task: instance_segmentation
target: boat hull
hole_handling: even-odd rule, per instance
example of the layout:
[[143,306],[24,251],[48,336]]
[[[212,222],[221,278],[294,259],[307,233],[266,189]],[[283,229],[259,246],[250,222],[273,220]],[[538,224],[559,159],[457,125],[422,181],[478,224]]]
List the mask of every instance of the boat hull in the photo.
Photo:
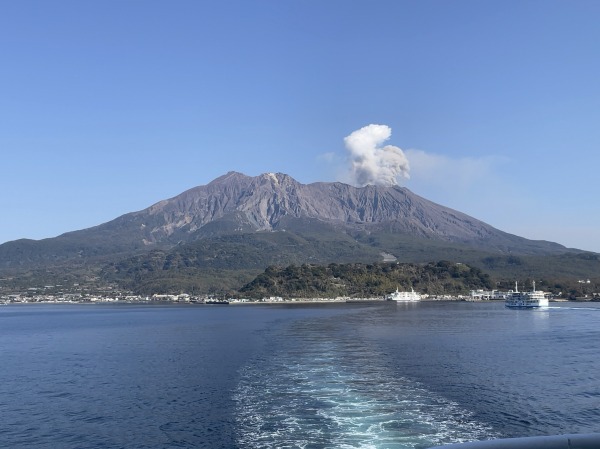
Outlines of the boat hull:
[[508,308],[519,309],[533,309],[544,308],[548,307],[548,299],[536,301],[521,301],[523,300],[515,301],[507,300],[504,306]]
[[534,309],[545,308],[548,306],[540,305],[505,305],[506,308],[517,309]]

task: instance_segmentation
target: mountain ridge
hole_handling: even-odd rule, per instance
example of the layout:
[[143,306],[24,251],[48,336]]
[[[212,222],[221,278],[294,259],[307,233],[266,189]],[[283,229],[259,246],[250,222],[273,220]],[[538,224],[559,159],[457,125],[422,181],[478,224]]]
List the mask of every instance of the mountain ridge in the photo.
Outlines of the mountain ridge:
[[400,232],[457,242],[471,242],[479,240],[498,247],[500,251],[521,251],[523,247],[531,247],[530,242],[539,242],[544,251],[552,249],[559,251],[567,250],[564,246],[550,242],[529,240],[519,237],[516,241],[512,236],[463,213],[432,202],[415,194],[405,187],[384,187],[368,186],[360,188],[337,182],[332,183],[320,182],[303,185],[284,173],[267,173],[254,177],[235,172],[229,172],[206,185],[193,188],[171,199],[159,202],[147,209],[152,215],[157,216],[162,213],[165,224],[152,229],[153,241],[157,241],[182,231],[191,235],[212,221],[236,214],[240,227],[257,231],[271,231],[281,229],[280,223],[283,217],[318,219],[347,229],[382,225],[386,225]]
[[[18,241],[30,246],[38,242],[47,242],[57,239],[69,242],[82,235],[108,240],[116,238],[120,245],[130,250],[163,243],[168,245],[201,237],[203,227],[212,222],[228,218],[238,221],[238,231],[271,231],[280,229],[282,217],[318,219],[349,230],[382,225],[398,232],[456,242],[483,242],[501,251],[520,251],[519,245],[525,242],[538,242],[546,250],[568,250],[561,245],[552,242],[528,240],[508,234],[463,213],[432,202],[413,193],[405,187],[384,187],[368,186],[360,188],[337,182],[332,183],[322,182],[301,184],[288,175],[280,173],[267,173],[254,177],[232,171],[204,185],[189,189],[169,199],[162,200],[142,210],[125,214],[110,221],[90,228],[65,233],[53,238],[36,241],[25,239],[4,243],[0,248]],[[125,231],[127,239],[119,238]]]
[[188,272],[195,277],[203,270],[260,270],[271,264],[302,263],[360,262],[381,261],[383,252],[405,262],[422,262],[447,258],[470,261],[494,260],[493,267],[511,265],[493,258],[520,256],[540,257],[583,252],[551,242],[527,239],[501,231],[473,217],[430,201],[401,186],[384,187],[378,186],[355,187],[337,182],[317,182],[305,185],[282,173],[264,173],[254,177],[231,171],[204,185],[191,188],[171,198],[159,201],[142,210],[125,214],[103,224],[38,241],[22,239],[0,245],[0,271],[13,272],[61,267],[64,272],[76,270],[114,275],[123,280],[133,273],[146,273],[144,266],[154,273]]

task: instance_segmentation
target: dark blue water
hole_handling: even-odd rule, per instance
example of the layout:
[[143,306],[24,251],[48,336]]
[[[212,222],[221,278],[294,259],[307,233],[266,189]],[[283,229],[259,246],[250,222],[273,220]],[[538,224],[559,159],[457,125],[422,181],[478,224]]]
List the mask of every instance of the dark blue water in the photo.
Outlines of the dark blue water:
[[148,448],[183,447],[232,448],[422,448],[438,444],[488,438],[600,431],[600,305],[574,306],[568,303],[543,311],[505,309],[501,303],[425,303],[415,304],[272,306],[261,305],[207,306],[95,305],[13,305],[0,307],[0,446],[31,448],[129,447]]

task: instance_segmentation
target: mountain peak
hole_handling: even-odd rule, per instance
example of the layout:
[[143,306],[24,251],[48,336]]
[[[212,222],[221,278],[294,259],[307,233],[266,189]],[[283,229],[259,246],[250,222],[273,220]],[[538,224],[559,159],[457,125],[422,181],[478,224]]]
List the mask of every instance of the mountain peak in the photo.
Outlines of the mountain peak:
[[279,184],[283,182],[294,179],[290,176],[282,173],[278,173],[266,172],[268,173],[264,173],[259,176],[260,178],[272,180],[274,183]]
[[250,179],[250,177],[242,173],[234,171],[230,171],[223,176],[218,177],[209,183],[208,185],[216,185],[229,183],[244,180]]

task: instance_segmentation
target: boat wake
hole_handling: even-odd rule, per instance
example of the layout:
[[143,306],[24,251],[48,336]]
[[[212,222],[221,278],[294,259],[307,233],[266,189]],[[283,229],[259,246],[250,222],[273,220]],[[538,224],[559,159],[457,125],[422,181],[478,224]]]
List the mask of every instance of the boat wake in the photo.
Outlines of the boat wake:
[[565,307],[553,306],[549,306],[545,308],[546,310],[550,309],[557,310],[569,310],[590,311],[595,311],[600,312],[600,308],[596,307],[584,307],[586,306],[580,307]]
[[234,399],[237,403],[237,439],[240,447],[271,448],[422,448],[440,444],[492,438],[494,433],[488,426],[474,421],[471,413],[410,380],[393,375],[394,367],[389,357],[357,338],[340,338],[329,326],[295,329],[278,339],[282,343],[272,358],[256,360],[244,368]]

